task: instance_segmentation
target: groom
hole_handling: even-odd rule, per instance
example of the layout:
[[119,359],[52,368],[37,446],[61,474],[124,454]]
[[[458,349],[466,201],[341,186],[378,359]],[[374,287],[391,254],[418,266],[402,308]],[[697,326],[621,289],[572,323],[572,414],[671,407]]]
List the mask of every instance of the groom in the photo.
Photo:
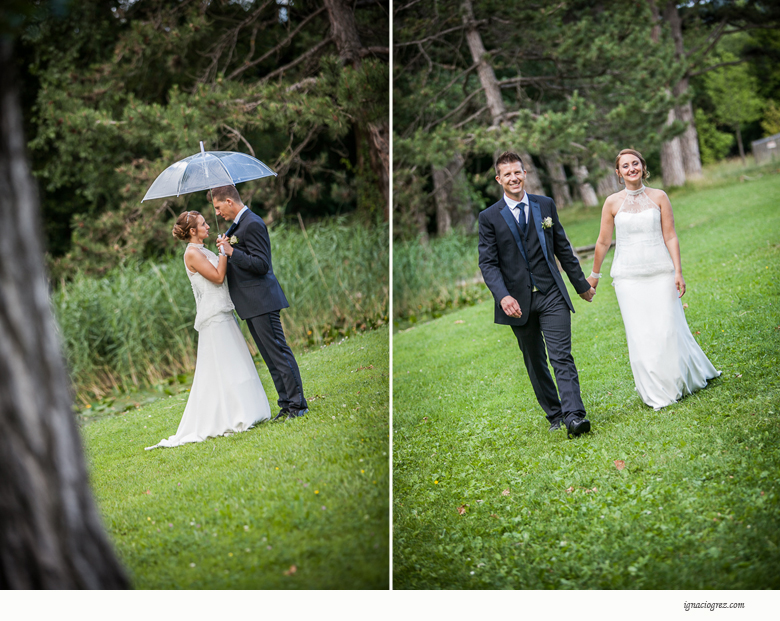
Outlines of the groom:
[[[578,374],[571,352],[571,313],[574,308],[555,262],[556,256],[579,296],[590,303],[595,292],[584,276],[559,220],[553,200],[547,197],[527,194],[524,190],[526,174],[521,158],[514,152],[505,152],[495,161],[496,180],[504,190],[504,197],[479,215],[479,265],[486,284],[495,298],[495,323],[511,326],[517,339],[535,395],[550,424],[550,431],[555,431],[565,424],[569,437],[589,432],[591,425],[587,419],[580,393]],[[547,353],[555,373],[557,388],[548,370]]]
[[286,342],[280,319],[280,310],[289,306],[281,287],[273,274],[269,235],[263,220],[244,205],[235,187],[231,185],[210,190],[208,195],[217,213],[227,220],[233,221],[225,236],[217,242],[223,252],[228,256],[227,277],[231,299],[240,318],[246,321],[252,336],[270,373],[279,397],[278,402],[281,409],[274,421],[282,421],[296,418],[308,412],[299,370],[292,351]]

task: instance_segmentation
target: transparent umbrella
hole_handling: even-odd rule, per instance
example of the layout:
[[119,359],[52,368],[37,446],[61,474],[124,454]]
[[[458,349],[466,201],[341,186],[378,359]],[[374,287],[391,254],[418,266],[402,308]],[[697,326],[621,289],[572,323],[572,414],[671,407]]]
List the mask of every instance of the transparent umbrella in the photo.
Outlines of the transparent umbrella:
[[205,151],[201,140],[200,144],[201,152],[186,158],[170,166],[161,173],[150,187],[142,201],[180,195],[248,181],[276,175],[269,167],[259,160],[249,155],[237,152]]
[[202,140],[200,146],[200,153],[186,158],[170,166],[159,175],[148,190],[142,201],[182,195],[238,183],[278,175],[265,164],[252,156],[237,152],[205,151]]

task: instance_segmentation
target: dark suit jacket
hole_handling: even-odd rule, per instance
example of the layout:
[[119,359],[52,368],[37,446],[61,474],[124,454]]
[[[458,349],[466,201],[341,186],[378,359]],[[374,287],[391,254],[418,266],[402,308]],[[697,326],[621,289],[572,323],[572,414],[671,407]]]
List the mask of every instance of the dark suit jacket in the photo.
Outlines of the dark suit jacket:
[[233,255],[228,259],[227,276],[230,295],[237,313],[242,320],[271,312],[280,310],[289,306],[283,291],[273,272],[269,237],[267,228],[262,219],[248,209],[243,213],[236,228],[232,231],[231,236],[237,237],[238,241],[233,246]]
[[[526,250],[519,227],[502,196],[499,201],[482,212],[479,217],[479,265],[485,282],[495,299],[495,323],[506,325],[524,325],[528,320],[528,310],[531,304],[532,286],[526,258]],[[575,311],[555,261],[556,256],[577,293],[582,293],[589,290],[590,286],[583,273],[558,218],[557,211],[553,200],[547,197],[528,194],[530,210],[528,226],[535,226],[548,267],[570,310]],[[508,295],[516,299],[523,313],[521,319],[506,316],[499,302]],[[552,228],[542,229],[542,220],[552,218]],[[507,217],[514,223],[514,231]]]

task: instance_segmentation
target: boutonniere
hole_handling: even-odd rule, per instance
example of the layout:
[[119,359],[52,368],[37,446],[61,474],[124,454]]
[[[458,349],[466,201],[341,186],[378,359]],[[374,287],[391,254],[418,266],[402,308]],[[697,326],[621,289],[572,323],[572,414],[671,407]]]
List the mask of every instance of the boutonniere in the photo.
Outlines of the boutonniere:
[[548,217],[542,220],[542,228],[545,229],[552,228],[553,224],[552,217]]
[[229,244],[234,245],[238,243],[238,241],[239,241],[237,236],[233,235],[229,240]]

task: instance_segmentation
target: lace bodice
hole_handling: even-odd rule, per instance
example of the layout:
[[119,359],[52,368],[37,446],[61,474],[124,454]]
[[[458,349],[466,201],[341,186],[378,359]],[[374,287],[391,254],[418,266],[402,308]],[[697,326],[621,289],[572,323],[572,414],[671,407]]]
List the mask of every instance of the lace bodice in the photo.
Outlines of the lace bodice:
[[638,191],[626,190],[626,195],[615,217],[616,241],[615,256],[610,273],[613,279],[628,278],[639,278],[671,273],[674,274],[674,265],[664,242],[661,224],[661,208],[651,200],[642,186]]
[[[194,325],[195,330],[199,331],[207,325],[213,322],[232,320],[234,307],[229,294],[227,279],[220,285],[213,283],[197,272],[190,272],[185,263],[185,268],[189,277],[196,302],[197,313]],[[219,259],[213,252],[205,248],[203,244],[188,244],[188,248],[194,247],[200,250],[213,265],[217,267]]]

